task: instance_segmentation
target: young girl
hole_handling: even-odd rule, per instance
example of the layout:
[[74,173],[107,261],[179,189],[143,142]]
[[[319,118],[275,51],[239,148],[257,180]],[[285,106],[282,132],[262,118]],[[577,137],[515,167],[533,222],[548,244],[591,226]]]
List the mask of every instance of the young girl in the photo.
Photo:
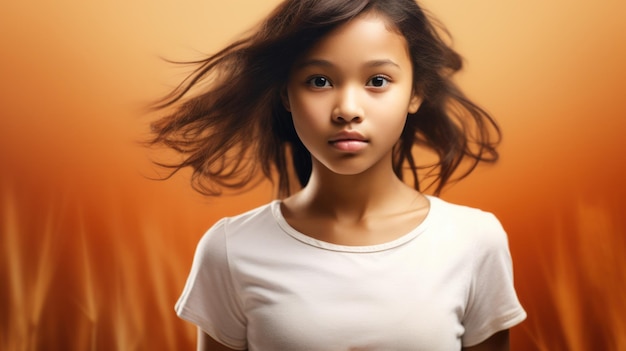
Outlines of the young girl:
[[[492,214],[446,202],[421,192],[416,147],[433,150],[437,160],[427,175],[434,176],[437,195],[462,165],[461,179],[482,161],[495,162],[499,130],[490,116],[466,98],[450,79],[461,67],[461,57],[445,44],[428,18],[413,0],[286,0],[264,21],[258,30],[199,63],[199,68],[161,106],[175,106],[174,112],[156,122],[154,143],[166,145],[183,154],[183,161],[170,168],[193,167],[193,185],[205,194],[215,195],[225,188],[240,189],[252,183],[259,172],[277,181],[280,199],[235,217],[221,219],[204,235],[198,246],[189,278],[175,309],[180,317],[199,326],[198,350],[321,350],[508,350],[508,330],[526,317],[514,290],[506,233]],[[407,173],[413,179],[408,186],[402,179]]]

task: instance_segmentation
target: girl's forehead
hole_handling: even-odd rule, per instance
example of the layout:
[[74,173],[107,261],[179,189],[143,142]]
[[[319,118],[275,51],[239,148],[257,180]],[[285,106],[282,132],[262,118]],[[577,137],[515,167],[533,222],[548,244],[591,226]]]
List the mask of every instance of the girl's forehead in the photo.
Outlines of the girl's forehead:
[[328,33],[317,42],[303,55],[299,61],[315,58],[356,56],[355,57],[381,56],[403,57],[410,61],[409,54],[408,45],[404,36],[391,25],[386,17],[377,13],[365,13],[341,25]]

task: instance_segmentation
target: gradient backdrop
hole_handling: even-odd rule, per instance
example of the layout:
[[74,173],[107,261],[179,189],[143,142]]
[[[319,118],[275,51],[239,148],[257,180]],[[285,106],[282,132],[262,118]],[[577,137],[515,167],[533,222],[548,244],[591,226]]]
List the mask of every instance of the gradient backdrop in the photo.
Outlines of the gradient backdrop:
[[[221,47],[272,9],[278,0],[98,1],[61,0],[54,2],[4,2],[0,14],[0,350],[192,350],[196,329],[174,316],[173,304],[182,289],[198,238],[217,218],[239,212],[268,201],[273,191],[266,185],[244,196],[204,199],[189,188],[187,173],[162,183],[145,178],[158,174],[148,161],[152,154],[135,143],[146,135],[149,117],[142,109],[146,103],[169,90],[186,72],[166,64],[158,58],[192,59]],[[530,318],[512,332],[513,350],[626,350],[626,228],[625,209],[626,97],[626,2],[620,0],[487,1],[429,0],[424,2],[452,31],[457,49],[466,57],[467,67],[458,79],[469,95],[498,117],[504,132],[501,163],[480,169],[468,179],[444,192],[443,198],[495,211],[509,232],[517,289]]]

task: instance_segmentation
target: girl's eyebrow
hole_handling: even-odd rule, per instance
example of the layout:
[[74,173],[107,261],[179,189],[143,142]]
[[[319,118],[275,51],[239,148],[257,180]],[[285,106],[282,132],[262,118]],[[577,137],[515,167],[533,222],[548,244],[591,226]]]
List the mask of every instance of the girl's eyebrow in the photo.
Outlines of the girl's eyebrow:
[[[327,60],[321,59],[311,59],[302,62],[297,65],[297,69],[302,69],[310,66],[325,67],[334,67],[335,65],[331,62]],[[382,59],[378,60],[371,60],[364,63],[363,66],[368,67],[377,67],[389,65],[393,66],[399,69],[401,67],[397,63],[390,59]]]
[[380,60],[372,60],[365,63],[365,66],[370,67],[377,67],[389,65],[394,66],[399,69],[400,69],[400,67],[397,63],[390,59],[382,59]]

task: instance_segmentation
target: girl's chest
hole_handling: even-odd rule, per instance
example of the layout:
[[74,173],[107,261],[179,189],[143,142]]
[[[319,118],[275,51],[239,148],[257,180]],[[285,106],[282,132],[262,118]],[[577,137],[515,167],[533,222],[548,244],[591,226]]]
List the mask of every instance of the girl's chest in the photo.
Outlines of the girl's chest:
[[241,295],[248,324],[249,350],[460,350],[460,337],[464,330],[461,321],[467,300],[469,279],[463,267],[436,266],[436,262],[427,259],[418,264],[413,260],[395,260],[391,263],[383,258],[362,260],[359,256],[346,255],[341,259],[328,260],[315,264],[297,264],[280,270],[272,269],[271,265],[247,278],[241,287]]

